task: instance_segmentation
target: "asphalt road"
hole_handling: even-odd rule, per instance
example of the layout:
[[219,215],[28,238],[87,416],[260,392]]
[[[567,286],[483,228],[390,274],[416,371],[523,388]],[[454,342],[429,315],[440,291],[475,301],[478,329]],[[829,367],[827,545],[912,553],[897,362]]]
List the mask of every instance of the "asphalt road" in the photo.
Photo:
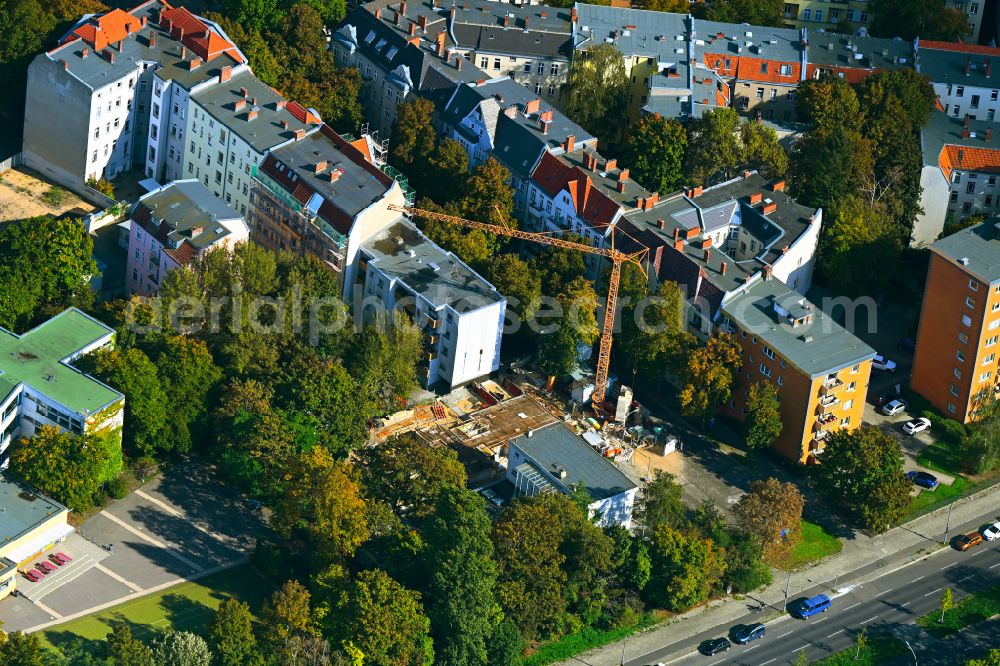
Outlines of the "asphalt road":
[[[742,624],[763,621],[765,616],[781,610],[780,606],[761,613],[749,613],[734,626],[721,626],[645,655],[627,655],[626,666],[642,666],[668,661],[672,664],[702,664],[707,665],[736,664],[755,666],[794,664],[800,651],[804,650],[810,662],[854,645],[856,636],[863,627],[888,629],[904,638],[909,638],[918,657],[940,651],[939,645],[924,645],[917,639],[921,636],[912,625],[916,618],[938,608],[943,588],[951,588],[956,602],[969,594],[1000,583],[1000,541],[981,544],[963,553],[951,548],[926,556],[900,569],[869,582],[832,593],[828,587],[817,587],[806,594],[789,599],[790,603],[797,599],[822,592],[834,598],[830,610],[803,621],[782,614],[768,623],[765,637],[746,646],[734,644],[728,652],[712,657],[695,654],[677,658],[707,639],[728,636]],[[983,524],[997,520],[995,511],[979,520],[955,527],[951,535],[973,531]]]

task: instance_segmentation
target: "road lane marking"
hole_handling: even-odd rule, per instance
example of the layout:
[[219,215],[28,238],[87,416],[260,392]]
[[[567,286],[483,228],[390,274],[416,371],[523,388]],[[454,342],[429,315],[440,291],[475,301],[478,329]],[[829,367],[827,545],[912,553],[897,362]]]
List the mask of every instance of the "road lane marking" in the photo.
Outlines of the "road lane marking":
[[754,649],[757,647],[759,647],[759,644],[758,644],[751,647],[746,648],[745,652],[746,651],[749,651]]
[[862,604],[859,602],[853,605],[848,607],[845,609],[843,610],[849,610]]
[[860,623],[860,625],[864,625],[870,622],[875,620],[878,616],[877,615]]
[[914,582],[918,581],[924,578],[926,576],[921,575],[913,579],[913,583]]
[[792,653],[797,653],[810,647],[810,644],[806,644],[792,651]]
[[840,629],[842,630],[838,630],[838,631],[828,635],[827,638],[830,638],[838,634],[843,633],[847,630],[845,629]]
[[874,595],[875,597],[876,598],[891,591],[892,591],[891,587],[890,589],[882,590],[884,591],[877,593],[879,594]]
[[776,658],[773,658],[769,660],[764,662],[759,666],[765,666],[765,665],[773,662],[776,661]]
[[105,511],[101,511],[100,514],[124,528],[138,537],[162,549],[191,568],[193,572],[201,571],[203,567],[199,566],[164,543],[144,533],[115,516]]
[[912,600],[900,605],[901,608],[905,608],[907,606],[911,603],[912,603]]
[[96,569],[115,580],[123,584],[134,592],[140,592],[144,589],[142,587],[122,577],[99,563],[94,565],[95,570]]
[[155,504],[167,512],[178,517],[183,517],[182,513],[173,507],[162,501],[140,490],[135,490],[135,494]]
[[941,591],[944,588],[938,588],[934,590],[923,595],[924,597],[929,596],[936,593]]
[[948,569],[949,568],[958,564],[958,562],[957,561],[943,567],[942,566],[942,570]]
[[777,639],[780,639],[793,633],[794,632],[790,631],[777,637]]
[[974,577],[974,574],[970,574],[970,575],[958,580],[959,583]]
[[821,618],[812,623],[810,623],[814,625],[822,622],[830,618],[827,616],[825,616]]
[[1000,566],[1000,562],[997,562],[999,563],[993,565],[988,568],[991,569],[992,569],[998,566]]

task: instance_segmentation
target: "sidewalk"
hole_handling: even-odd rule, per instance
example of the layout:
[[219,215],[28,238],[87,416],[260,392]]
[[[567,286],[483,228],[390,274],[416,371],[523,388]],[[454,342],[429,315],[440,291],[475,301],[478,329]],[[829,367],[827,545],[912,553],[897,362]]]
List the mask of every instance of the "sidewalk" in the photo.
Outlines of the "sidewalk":
[[[750,597],[767,603],[775,609],[754,617],[755,621],[766,622],[782,615],[785,585],[789,582],[789,599],[823,592],[828,593],[872,580],[941,549],[949,511],[948,505],[874,538],[856,532],[853,539],[844,541],[843,551],[811,568],[788,575],[779,574],[764,591]],[[628,639],[625,661],[676,645],[672,654],[658,661],[668,662],[681,658],[696,649],[689,639],[713,628],[732,625],[747,615],[748,599],[725,598],[695,609]],[[958,528],[989,515],[994,521],[1000,512],[1000,483],[954,503],[951,518],[949,538],[959,532]],[[616,642],[561,662],[566,666],[616,666],[622,662],[622,643]]]

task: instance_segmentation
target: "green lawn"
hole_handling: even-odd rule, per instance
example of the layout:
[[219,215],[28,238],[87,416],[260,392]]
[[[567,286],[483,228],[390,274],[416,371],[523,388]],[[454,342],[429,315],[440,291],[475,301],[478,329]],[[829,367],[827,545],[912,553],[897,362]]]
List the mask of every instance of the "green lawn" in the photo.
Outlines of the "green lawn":
[[780,568],[786,570],[792,570],[807,564],[814,563],[826,557],[839,553],[843,546],[840,540],[828,533],[820,525],[802,520],[802,538],[786,559],[780,562],[774,563]]
[[[843,650],[818,661],[812,662],[812,666],[878,666],[889,663],[894,659],[909,652],[904,642],[889,634],[869,635],[867,647],[862,648],[859,656],[856,646]],[[858,660],[854,659],[858,654]]]
[[590,649],[618,641],[636,632],[656,624],[661,619],[652,613],[647,613],[636,622],[617,629],[601,630],[590,628],[585,628],[578,632],[565,636],[560,639],[542,645],[533,653],[522,661],[525,666],[542,666],[566,660]]
[[960,601],[949,611],[945,615],[943,624],[938,621],[941,617],[940,609],[917,619],[917,623],[932,635],[938,638],[942,638],[954,633],[968,626],[990,618],[1000,613],[1000,585],[996,585],[982,592],[969,595]]
[[963,468],[961,445],[944,439],[935,438],[933,442],[921,451],[918,457],[918,461],[922,466],[954,476],[960,475]]
[[939,484],[936,489],[932,491],[924,490],[916,497],[912,499],[903,522],[929,512],[973,491],[976,485],[963,477],[957,475],[952,485]]
[[131,625],[134,636],[147,640],[156,632],[172,628],[185,631],[203,632],[214,615],[214,611],[225,599],[234,598],[247,602],[254,612],[258,611],[263,601],[271,593],[271,587],[247,564],[192,582],[183,583],[153,594],[135,599],[94,614],[54,626],[38,634],[44,644],[53,648],[75,641],[87,643],[104,639],[114,625],[123,622]]

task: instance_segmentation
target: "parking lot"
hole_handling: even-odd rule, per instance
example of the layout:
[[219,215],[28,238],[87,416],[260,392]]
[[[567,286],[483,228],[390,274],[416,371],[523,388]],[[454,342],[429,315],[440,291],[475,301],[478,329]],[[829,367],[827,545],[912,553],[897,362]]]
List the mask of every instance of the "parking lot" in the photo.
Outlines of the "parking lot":
[[186,468],[174,469],[121,500],[110,504],[89,519],[63,543],[51,552],[64,552],[74,559],[34,584],[22,576],[18,580],[19,597],[9,597],[0,603],[0,620],[8,631],[31,629],[92,612],[147,592],[153,591],[245,561],[258,536],[267,529],[262,516],[247,507],[238,493],[214,480],[204,466],[193,464]]

